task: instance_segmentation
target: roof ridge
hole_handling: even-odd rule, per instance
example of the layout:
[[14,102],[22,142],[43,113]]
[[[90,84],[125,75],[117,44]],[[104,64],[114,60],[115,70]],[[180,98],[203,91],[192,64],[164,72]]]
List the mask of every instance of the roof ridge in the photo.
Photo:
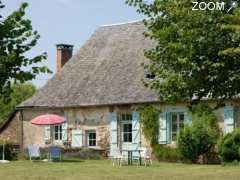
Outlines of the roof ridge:
[[143,21],[143,19],[138,19],[136,20],[128,21],[119,23],[115,23],[111,24],[100,25],[99,27],[106,27],[115,26],[128,24],[135,23]]

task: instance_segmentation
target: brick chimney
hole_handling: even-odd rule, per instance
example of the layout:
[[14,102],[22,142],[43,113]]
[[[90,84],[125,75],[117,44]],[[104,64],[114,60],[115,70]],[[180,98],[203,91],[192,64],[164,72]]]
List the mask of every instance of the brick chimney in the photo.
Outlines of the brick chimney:
[[56,45],[57,49],[57,73],[59,73],[64,65],[66,63],[71,59],[73,50],[73,45],[65,44],[58,44]]

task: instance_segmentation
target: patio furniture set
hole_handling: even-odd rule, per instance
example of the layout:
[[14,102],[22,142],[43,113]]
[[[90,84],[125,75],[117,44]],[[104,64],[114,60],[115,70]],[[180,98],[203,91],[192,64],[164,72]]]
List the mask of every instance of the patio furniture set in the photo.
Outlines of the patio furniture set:
[[112,157],[113,165],[113,166],[118,165],[118,166],[122,166],[123,164],[124,163],[128,165],[133,165],[134,162],[135,164],[136,162],[137,166],[146,165],[144,166],[151,165],[152,165],[151,151],[148,149],[144,147],[141,148],[133,150],[122,149],[122,151],[121,151],[118,149],[115,150],[114,154],[116,154]]

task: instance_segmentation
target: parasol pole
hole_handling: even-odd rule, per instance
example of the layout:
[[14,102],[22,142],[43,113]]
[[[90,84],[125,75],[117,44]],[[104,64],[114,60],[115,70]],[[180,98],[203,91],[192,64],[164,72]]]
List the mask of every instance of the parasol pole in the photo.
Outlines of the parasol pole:
[[5,143],[7,142],[3,141],[2,150],[2,160],[0,160],[0,163],[8,163],[10,161],[5,160]]

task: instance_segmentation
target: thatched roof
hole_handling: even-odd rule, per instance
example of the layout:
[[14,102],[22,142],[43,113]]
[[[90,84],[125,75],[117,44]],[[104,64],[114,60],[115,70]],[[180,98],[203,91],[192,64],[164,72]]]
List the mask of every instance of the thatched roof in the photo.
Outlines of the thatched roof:
[[158,101],[157,95],[143,85],[142,80],[144,77],[144,71],[141,63],[147,61],[143,53],[144,49],[148,49],[153,46],[153,42],[144,36],[142,32],[146,31],[144,25],[140,22],[117,25],[105,26],[100,27],[73,57],[65,65],[59,74],[55,75],[51,80],[31,98],[20,105],[20,107],[43,107],[67,107],[90,106],[134,103],[153,102]]

